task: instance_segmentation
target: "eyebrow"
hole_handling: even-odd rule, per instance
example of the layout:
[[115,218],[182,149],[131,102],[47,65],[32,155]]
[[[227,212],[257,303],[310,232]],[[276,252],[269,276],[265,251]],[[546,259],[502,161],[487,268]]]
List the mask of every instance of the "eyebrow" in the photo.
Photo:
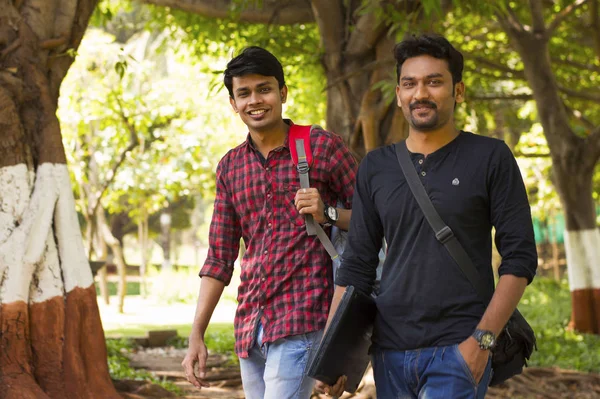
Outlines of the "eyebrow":
[[[439,73],[433,73],[426,76],[425,75],[425,79],[438,78],[443,78],[443,74]],[[402,81],[413,80],[417,79],[416,78],[411,76],[406,76],[401,78]]]
[[[272,83],[268,81],[264,81],[266,82],[262,82],[256,85],[256,88],[260,88],[259,89],[266,86],[270,86]],[[238,93],[251,90],[247,86],[245,87],[241,87],[236,90],[236,93]]]

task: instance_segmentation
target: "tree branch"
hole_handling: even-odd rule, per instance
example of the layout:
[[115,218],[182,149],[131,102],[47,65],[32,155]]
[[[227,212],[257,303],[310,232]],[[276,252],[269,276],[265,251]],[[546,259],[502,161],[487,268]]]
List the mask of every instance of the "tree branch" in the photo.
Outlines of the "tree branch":
[[508,3],[507,5],[507,12],[503,13],[497,12],[496,14],[499,23],[503,26],[504,30],[512,30],[518,32],[524,32],[525,28],[512,8]]
[[355,76],[360,75],[364,73],[384,67],[388,67],[395,64],[396,61],[393,59],[388,59],[386,60],[376,60],[368,64],[363,67],[349,72],[337,78],[332,81],[325,87],[325,91],[326,91],[347,80]]
[[592,0],[590,7],[591,21],[591,26],[593,34],[594,46],[596,54],[597,59],[600,59],[600,28],[599,7],[598,0]]
[[593,93],[591,92],[586,93],[567,88],[563,86],[558,85],[558,87],[559,91],[572,97],[580,99],[587,100],[595,102],[600,102],[600,93],[596,92]]
[[588,2],[588,0],[575,0],[573,3],[566,7],[558,13],[550,23],[547,28],[545,34],[547,38],[550,38],[554,32],[562,22],[578,8]]
[[525,101],[532,100],[533,96],[530,94],[509,94],[487,95],[468,95],[466,99],[472,99],[480,101],[491,101],[495,100],[508,101]]
[[44,40],[45,41],[40,42],[40,47],[43,49],[47,50],[54,49],[63,45],[67,43],[68,37],[66,36],[61,36],[56,38]]
[[545,25],[543,13],[543,6],[541,0],[529,0],[529,4],[532,17],[532,26],[534,34],[543,34],[545,30]]
[[125,160],[128,153],[132,150],[139,144],[139,140],[135,126],[130,123],[129,118],[125,115],[123,106],[119,98],[117,96],[116,100],[119,106],[119,109],[118,113],[129,132],[130,136],[130,143],[121,153],[118,159],[109,172],[110,173],[108,179],[104,183],[95,201],[92,214],[95,215],[101,202],[101,199],[108,188],[112,183],[116,176],[118,168],[120,167]]
[[[585,71],[592,71],[600,73],[600,67],[592,64],[585,64],[570,60],[557,57],[551,57],[551,62],[557,64],[573,67]],[[600,44],[600,39],[599,42]],[[600,52],[600,47],[599,50]]]
[[546,153],[523,153],[519,151],[515,151],[514,154],[515,157],[528,158],[547,158],[551,156],[550,152]]
[[201,15],[212,18],[230,18],[235,15],[240,21],[252,23],[276,24],[283,25],[301,23],[309,23],[315,21],[313,12],[309,1],[305,0],[262,0],[262,7],[254,4],[245,8],[238,14],[232,13],[233,8],[233,4],[232,0],[137,0],[142,3],[177,9],[191,13]]
[[511,68],[506,65],[497,63],[483,57],[475,55],[471,53],[463,52],[464,57],[474,61],[478,63],[509,74],[512,75],[511,78],[517,78],[522,80],[526,80],[526,78],[523,70],[518,70]]

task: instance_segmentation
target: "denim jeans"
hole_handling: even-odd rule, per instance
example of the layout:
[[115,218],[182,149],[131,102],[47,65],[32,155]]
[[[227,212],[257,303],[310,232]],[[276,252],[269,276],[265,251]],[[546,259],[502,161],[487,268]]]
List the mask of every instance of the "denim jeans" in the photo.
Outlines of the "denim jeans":
[[313,345],[318,345],[322,335],[322,331],[314,332],[286,337],[271,343],[262,343],[263,329],[260,323],[257,329],[256,343],[249,352],[249,357],[239,359],[244,392],[247,399],[309,399],[316,381],[305,375],[308,359]]
[[457,399],[484,399],[491,376],[491,356],[480,383],[476,382],[464,359],[458,349],[458,345],[444,346],[405,351],[382,350],[375,348],[372,357],[376,389],[378,399],[407,399],[411,398],[426,399],[444,399],[448,398]]

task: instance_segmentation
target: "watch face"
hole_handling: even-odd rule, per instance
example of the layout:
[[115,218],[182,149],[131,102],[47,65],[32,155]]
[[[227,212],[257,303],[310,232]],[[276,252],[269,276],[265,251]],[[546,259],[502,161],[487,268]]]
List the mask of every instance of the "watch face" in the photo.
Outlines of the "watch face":
[[492,333],[486,333],[481,336],[481,342],[480,340],[481,346],[488,348],[492,347],[495,342],[495,339]]
[[334,221],[337,221],[338,215],[337,211],[335,207],[329,206],[327,209],[327,213],[329,218]]

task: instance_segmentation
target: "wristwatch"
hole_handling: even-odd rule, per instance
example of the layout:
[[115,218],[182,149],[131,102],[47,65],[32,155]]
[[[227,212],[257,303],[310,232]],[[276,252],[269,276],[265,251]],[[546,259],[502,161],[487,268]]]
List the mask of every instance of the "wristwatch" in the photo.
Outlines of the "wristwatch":
[[326,225],[335,225],[339,218],[339,215],[337,210],[335,207],[327,205],[324,209],[324,215],[327,221]]
[[477,329],[473,332],[472,336],[478,343],[480,348],[483,350],[489,350],[493,349],[496,343],[496,336],[492,331],[486,330]]

